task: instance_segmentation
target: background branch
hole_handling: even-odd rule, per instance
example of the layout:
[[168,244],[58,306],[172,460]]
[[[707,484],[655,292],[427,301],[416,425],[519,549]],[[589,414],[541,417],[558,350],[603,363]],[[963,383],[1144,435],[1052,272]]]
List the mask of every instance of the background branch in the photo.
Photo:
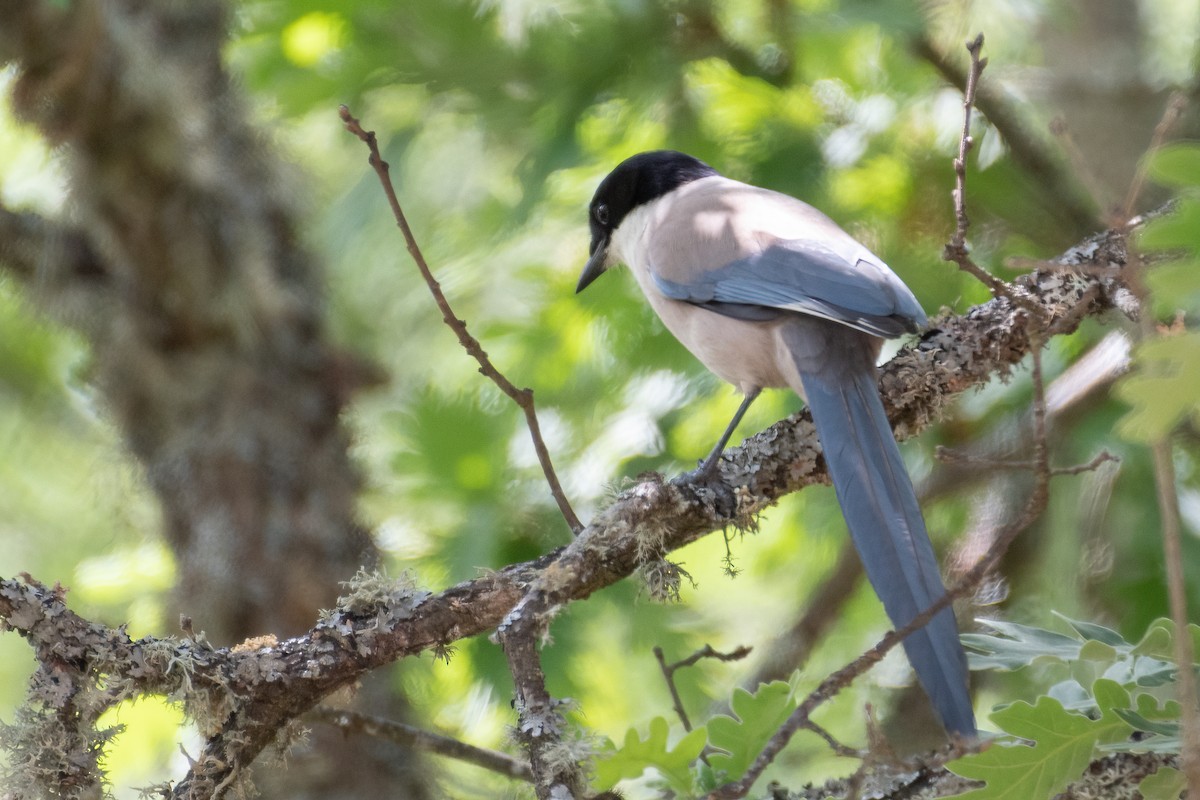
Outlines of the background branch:
[[578,534],[583,527],[571,506],[559,481],[540,430],[534,403],[533,390],[528,388],[519,389],[495,367],[477,339],[468,332],[465,322],[456,316],[424,258],[405,216],[390,178],[389,167],[380,155],[374,131],[365,131],[344,104],[338,110],[347,129],[367,145],[370,152],[369,162],[379,178],[395,219],[404,237],[407,247],[442,314],[443,321],[450,327],[467,353],[480,364],[479,372],[489,379],[519,406],[524,413],[534,448],[553,497],[572,532]]
[[[979,110],[998,131],[1011,151],[1014,162],[1035,182],[1046,199],[1044,205],[1047,212],[1063,222],[1067,230],[1080,237],[1102,224],[1100,216],[1079,187],[1076,177],[1052,152],[1043,139],[1030,132],[1017,105],[997,86],[983,86],[976,99]],[[941,51],[937,44],[925,35],[914,40],[913,47],[916,54],[927,61],[952,85],[965,92],[967,87],[969,71],[960,67],[957,61]]]
[[357,734],[384,739],[404,747],[415,747],[429,752],[467,762],[506,776],[532,783],[533,774],[528,763],[503,753],[471,745],[454,738],[375,716],[353,711],[318,705],[303,718],[334,726],[348,734]]

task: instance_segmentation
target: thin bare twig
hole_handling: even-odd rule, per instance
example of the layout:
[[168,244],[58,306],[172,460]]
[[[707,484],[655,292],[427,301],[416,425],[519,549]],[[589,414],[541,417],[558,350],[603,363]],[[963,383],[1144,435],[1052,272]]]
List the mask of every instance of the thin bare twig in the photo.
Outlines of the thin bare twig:
[[660,646],[654,646],[653,652],[659,664],[672,697],[675,710],[681,721],[685,730],[690,732],[692,728],[690,720],[684,708],[674,680],[674,673],[681,668],[692,666],[703,658],[711,658],[725,662],[729,662],[743,659],[750,654],[752,648],[745,646],[740,646],[729,653],[722,653],[713,649],[711,645],[707,644],[686,658],[671,664],[666,663],[664,653]]
[[1188,794],[1192,796],[1200,794],[1200,713],[1197,709],[1195,673],[1192,666],[1195,660],[1191,636],[1188,631],[1188,614],[1184,560],[1181,543],[1181,525],[1175,481],[1172,448],[1169,438],[1164,437],[1152,443],[1152,451],[1157,499],[1162,520],[1164,557],[1167,576],[1169,606],[1176,628],[1175,643],[1178,683],[1178,697],[1182,710],[1182,745],[1181,761],[1188,785]]
[[370,153],[369,163],[377,174],[386,195],[394,217],[404,236],[408,250],[430,290],[446,324],[451,328],[464,348],[480,365],[479,372],[488,378],[520,407],[524,413],[535,451],[552,494],[566,522],[574,534],[578,534],[584,527],[573,510],[557,477],[547,448],[541,434],[534,403],[533,390],[528,388],[519,389],[506,378],[493,364],[478,340],[469,333],[465,322],[456,316],[424,258],[403,212],[390,177],[388,163],[382,159],[374,131],[366,131],[345,105],[340,105],[339,114],[347,130],[354,134],[368,146]]
[[841,743],[835,738],[824,728],[810,719],[803,724],[802,728],[808,730],[824,740],[837,755],[850,758],[864,758],[864,751],[851,748]]
[[[1195,659],[1192,639],[1188,632],[1188,617],[1186,579],[1181,541],[1181,524],[1170,433],[1150,442],[1158,505],[1161,517],[1164,555],[1170,612],[1176,627],[1175,646],[1182,733],[1181,762],[1190,796],[1200,796],[1200,710],[1197,706],[1197,689],[1193,666]],[[1147,342],[1171,333],[1161,329],[1153,314],[1152,295],[1144,277],[1151,263],[1131,249],[1131,262],[1134,266],[1128,277],[1128,286],[1137,298],[1140,341]],[[1160,147],[1186,107],[1187,97],[1181,92],[1174,92],[1155,128],[1148,150],[1152,152]],[[1129,218],[1146,181],[1147,161],[1143,160],[1129,190],[1123,210],[1123,225]]]
[[[1079,190],[1077,176],[1057,158],[1046,140],[1033,132],[1025,120],[1020,107],[1002,88],[985,85],[978,88],[975,106],[1001,136],[1015,165],[1037,184],[1044,198],[1042,205],[1060,221],[1059,226],[1077,236],[1093,230],[1102,222],[1088,202],[1091,198]],[[956,59],[948,58],[928,35],[922,35],[913,42],[915,53],[930,63],[950,84],[965,92],[968,74],[961,69]]]
[[968,155],[975,143],[971,133],[971,118],[975,103],[980,77],[988,62],[987,58],[980,56],[985,37],[981,33],[965,44],[971,59],[963,97],[963,125],[958,152],[953,162],[955,185],[952,194],[956,226],[954,231],[944,248],[942,256],[943,260],[955,263],[961,270],[971,275],[984,284],[995,297],[1005,297],[1018,306],[1035,313],[1036,306],[1016,293],[1011,285],[993,275],[974,261],[970,254],[966,239],[970,223],[967,211],[966,192],[966,167]]
[[[1197,707],[1196,681],[1193,667],[1195,656],[1192,641],[1187,629],[1188,619],[1185,570],[1181,542],[1181,523],[1175,479],[1170,433],[1150,443],[1157,498],[1161,520],[1164,556],[1170,612],[1176,627],[1175,646],[1182,733],[1181,764],[1188,783],[1188,795],[1200,795],[1200,711]],[[1146,261],[1131,251],[1136,268],[1130,271],[1127,284],[1137,297],[1139,308],[1139,337],[1142,342],[1150,341],[1164,335],[1154,317],[1150,290],[1145,281]],[[1178,113],[1174,96],[1155,131],[1151,149],[1158,146]],[[1136,202],[1136,190],[1140,191],[1139,181],[1145,178],[1140,169],[1126,203]]]
[[[1170,612],[1176,627],[1175,646],[1182,731],[1181,765],[1186,776],[1189,795],[1200,795],[1200,711],[1197,707],[1196,683],[1193,667],[1195,656],[1191,637],[1187,630],[1188,616],[1184,562],[1181,541],[1181,525],[1170,434],[1151,442],[1150,446],[1162,529],[1164,556]],[[1131,283],[1141,303],[1140,330],[1142,341],[1149,341],[1161,335],[1151,309],[1149,291],[1141,275],[1136,272]]]
[[1012,296],[1010,287],[975,263],[969,254],[966,238],[970,223],[966,208],[966,164],[968,155],[974,144],[971,134],[971,119],[979,78],[987,64],[987,59],[980,56],[984,38],[982,32],[973,40],[967,43],[966,47],[972,59],[963,96],[964,118],[958,153],[953,162],[956,179],[952,192],[956,225],[955,230],[943,251],[943,259],[957,264],[959,268],[975,277],[987,286],[994,296]]
[[[985,38],[980,32],[975,39],[967,43],[966,47],[971,57],[971,64],[963,97],[964,116],[958,154],[954,161],[954,167],[956,182],[953,193],[956,227],[947,249],[953,248],[957,252],[966,253],[966,236],[970,223],[966,210],[966,159],[975,142],[971,134],[971,113],[974,107],[979,78],[987,64],[987,59],[979,56]],[[987,283],[995,279],[988,275],[979,279]]]
[[[1154,130],[1147,152],[1152,154],[1159,149],[1181,117],[1188,103],[1188,95],[1182,91],[1175,91],[1170,96],[1163,114]],[[1121,210],[1121,220],[1114,221],[1116,225],[1126,225],[1133,215],[1136,204],[1144,188],[1148,170],[1149,160],[1144,157],[1139,164]]]
[[310,719],[334,726],[346,732],[355,732],[392,742],[401,746],[423,750],[469,763],[515,779],[531,782],[534,777],[529,764],[502,752],[477,747],[453,738],[387,719],[354,711],[318,706],[305,716]]
[[1050,121],[1049,128],[1050,132],[1056,137],[1064,152],[1080,184],[1090,197],[1092,201],[1098,208],[1102,207],[1102,200],[1107,193],[1091,164],[1076,141],[1064,117],[1058,117]]
[[[1034,471],[1042,468],[1036,459],[995,459],[959,452],[943,446],[936,446],[935,451],[935,458],[943,463],[954,464],[968,464],[992,469]],[[1105,449],[1088,462],[1068,467],[1049,469],[1051,476],[1076,475],[1098,469],[1105,462],[1120,462],[1119,458]]]

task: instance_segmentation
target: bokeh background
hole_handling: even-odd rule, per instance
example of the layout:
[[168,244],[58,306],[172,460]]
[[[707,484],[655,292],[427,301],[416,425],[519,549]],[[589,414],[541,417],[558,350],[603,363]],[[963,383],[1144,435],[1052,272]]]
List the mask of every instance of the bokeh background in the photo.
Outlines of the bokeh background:
[[[382,367],[385,383],[356,397],[346,415],[365,484],[359,508],[392,570],[435,590],[563,544],[568,535],[541,477],[519,412],[479,375],[442,322],[405,250],[361,146],[338,122],[339,102],[378,132],[411,224],[452,305],[515,384],[535,388],[545,433],[568,494],[585,520],[640,472],[688,470],[709,448],[739,399],[694,362],[652,316],[628,275],[615,271],[577,298],[573,287],[587,253],[586,205],[597,183],[621,158],[665,146],[693,153],[731,177],[786,192],[822,208],[884,258],[909,284],[931,316],[987,300],[983,287],[939,258],[953,225],[951,161],[961,133],[965,40],[984,31],[987,58],[968,187],[975,259],[1008,278],[1028,259],[1049,258],[1109,223],[1124,200],[1172,90],[1195,98],[1200,6],[1193,0],[1002,0],[927,2],[828,0],[367,0],[338,3],[234,2],[225,61],[244,89],[262,134],[285,159],[305,211],[307,244],[324,267],[328,322],[336,340]],[[0,268],[0,573],[63,582],[78,613],[147,635],[177,630],[170,593],[178,578],[154,498],[89,379],[91,354],[82,337],[48,321]],[[570,607],[555,623],[544,655],[552,694],[576,700],[580,722],[614,740],[672,709],[651,648],[680,659],[707,642],[722,651],[749,644],[756,653],[739,664],[705,662],[679,674],[684,701],[693,716],[711,713],[759,669],[776,636],[794,625],[838,564],[847,536],[831,491],[814,487],[765,512],[756,534],[712,535],[673,556],[692,576],[677,604],[658,603],[633,579]],[[962,612],[1055,627],[1053,612],[1110,625],[1133,640],[1167,608],[1149,455],[1112,433],[1125,407],[1109,395],[1110,380],[1057,382],[1071,400],[1053,420],[1054,461],[1080,463],[1106,448],[1122,459],[1095,472],[1056,480],[1050,510],[1005,559],[1002,576]],[[991,454],[1027,452],[1029,375],[1020,372],[961,399],[936,427],[903,446],[937,545],[951,569],[970,554],[973,534],[1023,503],[1023,477],[938,465],[932,455],[938,444]],[[422,724],[484,746],[505,747],[512,685],[498,647],[480,638],[459,643],[448,665],[425,657],[399,665],[391,679]],[[117,797],[184,771],[179,744],[195,750],[195,736],[168,705],[144,700],[113,715],[128,727],[107,758]],[[4,107],[0,105],[0,199],[9,207],[70,214],[60,158]],[[863,742],[865,701],[897,732],[929,731],[903,658],[890,658],[817,716],[843,742]],[[796,681],[807,686],[870,646],[888,627],[872,591],[850,570]],[[471,766],[435,762],[436,797],[520,797],[523,789]],[[1183,431],[1175,454],[1191,564],[1200,552],[1200,490],[1195,429]],[[796,784],[852,770],[813,737],[799,738],[769,776]],[[1106,318],[1049,345],[1050,380],[1105,346],[1130,323]],[[23,641],[0,636],[0,718],[10,718],[33,662]],[[1036,694],[1056,676],[1031,670],[979,679],[979,708]],[[756,403],[740,431],[749,435],[801,406],[788,392],[772,392]],[[1159,206],[1167,193],[1151,185],[1138,199],[1138,211]],[[1172,138],[1200,134],[1195,111],[1186,111]],[[13,84],[12,70],[0,72],[0,93]]]

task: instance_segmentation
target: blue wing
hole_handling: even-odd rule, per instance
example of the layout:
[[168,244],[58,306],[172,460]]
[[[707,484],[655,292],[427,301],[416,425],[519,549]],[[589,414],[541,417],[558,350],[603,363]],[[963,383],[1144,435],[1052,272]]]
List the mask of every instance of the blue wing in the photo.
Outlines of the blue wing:
[[650,269],[657,288],[667,297],[705,307],[715,312],[742,319],[761,320],[776,318],[783,312],[798,312],[842,323],[872,334],[889,338],[916,331],[925,321],[924,313],[912,293],[886,265],[859,244],[848,238],[831,244],[807,239],[780,241],[755,254],[698,275],[687,283],[673,282]]

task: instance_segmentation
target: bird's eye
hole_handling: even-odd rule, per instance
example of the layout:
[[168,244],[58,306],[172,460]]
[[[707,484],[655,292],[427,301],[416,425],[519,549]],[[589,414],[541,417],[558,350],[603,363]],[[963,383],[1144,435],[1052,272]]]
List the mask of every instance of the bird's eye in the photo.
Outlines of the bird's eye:
[[602,225],[607,225],[609,221],[609,211],[606,204],[600,204],[595,208],[594,213],[596,220]]

